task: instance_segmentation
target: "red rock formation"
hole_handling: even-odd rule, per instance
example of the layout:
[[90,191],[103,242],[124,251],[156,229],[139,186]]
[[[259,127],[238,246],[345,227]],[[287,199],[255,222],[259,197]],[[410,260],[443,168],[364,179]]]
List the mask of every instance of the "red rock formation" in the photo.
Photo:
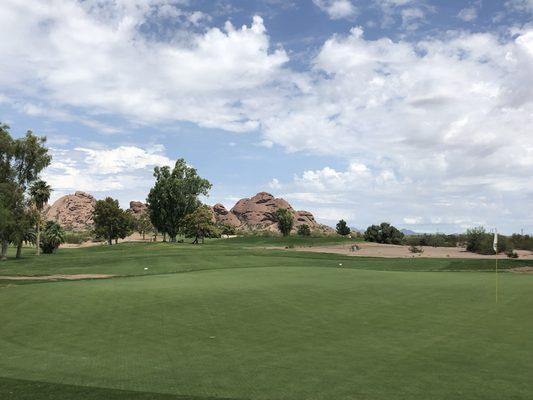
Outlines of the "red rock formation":
[[77,230],[83,230],[91,227],[94,223],[93,218],[93,214],[96,203],[96,199],[88,193],[77,191],[73,194],[67,195],[60,198],[56,201],[46,210],[45,215],[46,220],[51,220],[56,222],[66,229]]

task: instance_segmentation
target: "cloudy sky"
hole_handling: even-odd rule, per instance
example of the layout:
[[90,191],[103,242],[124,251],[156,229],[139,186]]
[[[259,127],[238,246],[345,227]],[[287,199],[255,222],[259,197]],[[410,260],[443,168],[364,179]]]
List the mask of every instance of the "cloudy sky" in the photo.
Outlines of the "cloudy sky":
[[355,228],[384,220],[417,231],[455,232],[480,224],[507,232],[533,229],[533,0],[240,0],[83,0],[1,0],[0,5],[0,121],[10,124],[15,137],[30,129],[47,137],[55,160],[44,176],[54,186],[54,198],[81,189],[101,198],[110,194],[126,206],[130,200],[144,200],[151,185],[154,165],[168,165],[181,156],[214,184],[208,203],[220,202],[231,208],[235,200],[265,190],[289,200],[296,208],[311,210],[320,221],[330,224],[343,217]]

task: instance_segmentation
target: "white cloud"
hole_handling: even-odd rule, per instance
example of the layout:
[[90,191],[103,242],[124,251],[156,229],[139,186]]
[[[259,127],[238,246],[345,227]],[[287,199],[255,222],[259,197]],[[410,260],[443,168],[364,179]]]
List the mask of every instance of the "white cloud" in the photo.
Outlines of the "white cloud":
[[477,9],[473,7],[468,7],[461,10],[460,11],[457,16],[460,19],[466,22],[474,21],[477,17]]
[[172,166],[174,161],[162,154],[164,147],[159,145],[151,147],[147,150],[133,146],[122,146],[112,149],[94,149],[78,147],[73,150],[87,154],[83,160],[89,167],[89,173],[108,174],[114,174],[156,166]]
[[155,166],[173,165],[173,161],[164,155],[164,147],[160,145],[155,145],[145,150],[134,146],[120,146],[116,148],[90,148],[86,147],[69,150],[58,148],[51,148],[53,158],[52,163],[45,171],[43,177],[54,189],[52,201],[65,194],[72,193],[77,190],[86,191],[94,194],[99,197],[112,193],[116,196],[117,192],[126,191],[121,198],[123,206],[127,206],[128,202],[134,198],[144,199],[148,189],[153,181],[152,173]]
[[350,18],[355,16],[357,12],[356,8],[350,0],[313,0],[314,4],[318,6],[322,10],[328,14],[331,19],[337,19]]
[[[0,85],[7,95],[17,95],[87,111],[93,114],[117,114],[127,117],[130,121],[157,122],[184,120],[191,121],[203,126],[242,131],[256,128],[259,124],[244,111],[243,102],[253,101],[257,91],[267,91],[273,80],[288,59],[283,49],[271,49],[262,18],[255,16],[251,25],[237,29],[227,22],[224,29],[210,28],[203,33],[179,32],[168,40],[156,40],[142,33],[140,26],[169,4],[163,0],[150,2],[141,0],[104,3],[97,1],[77,2],[58,0],[52,3],[30,0],[23,2],[7,0],[0,3],[0,37],[11,38],[0,42],[0,54],[5,61],[0,66]],[[190,15],[189,21],[197,22],[203,17],[200,13]]]
[[[260,131],[263,146],[282,146],[289,151],[317,154],[353,161],[344,171],[326,167],[302,172],[292,181],[278,184],[305,204],[322,199],[333,203],[332,208],[393,220],[386,210],[400,218],[416,215],[428,221],[440,219],[446,223],[497,219],[516,226],[533,223],[524,210],[533,200],[533,139],[530,128],[533,124],[533,30],[523,26],[512,38],[489,33],[450,32],[420,41],[367,40],[361,27],[352,29],[348,35],[333,35],[323,44],[308,67],[296,72],[287,65],[288,55],[283,49],[272,45],[262,19],[256,16],[250,25],[237,28],[228,23],[224,27],[180,32],[160,40],[143,34],[140,26],[150,21],[169,1],[74,2],[63,0],[53,2],[4,0],[0,5],[0,37],[11,38],[0,42],[0,90],[3,96],[28,105],[27,112],[46,117],[48,104],[89,124],[97,122],[102,114],[118,115],[139,123],[189,121],[204,126],[236,131]],[[165,156],[160,152],[128,153],[129,158],[111,162],[119,153],[107,148],[101,155],[86,145],[74,161],[96,165],[110,171],[126,170]],[[381,0],[378,6],[402,16],[406,23],[419,23],[428,10],[420,1]],[[68,165],[63,165],[65,182],[80,182],[89,187],[127,187],[111,173],[97,182],[85,181]]]

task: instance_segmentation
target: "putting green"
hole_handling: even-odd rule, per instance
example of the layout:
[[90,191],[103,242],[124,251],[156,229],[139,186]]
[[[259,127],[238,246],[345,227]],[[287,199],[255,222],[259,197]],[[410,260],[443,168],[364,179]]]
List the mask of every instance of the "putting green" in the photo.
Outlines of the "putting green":
[[533,399],[533,275],[501,274],[501,303],[494,304],[494,274],[478,272],[399,272],[296,266],[271,266],[202,271],[89,281],[36,283],[1,288],[0,365],[0,398],[12,399],[137,399],[204,398],[269,399]]

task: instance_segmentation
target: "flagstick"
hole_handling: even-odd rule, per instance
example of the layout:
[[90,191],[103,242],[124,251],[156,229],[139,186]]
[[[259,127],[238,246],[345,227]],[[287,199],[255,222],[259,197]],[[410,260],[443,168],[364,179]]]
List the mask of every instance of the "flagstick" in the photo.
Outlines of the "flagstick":
[[496,255],[496,260],[495,277],[495,299],[496,305],[498,302],[498,262],[497,253]]

